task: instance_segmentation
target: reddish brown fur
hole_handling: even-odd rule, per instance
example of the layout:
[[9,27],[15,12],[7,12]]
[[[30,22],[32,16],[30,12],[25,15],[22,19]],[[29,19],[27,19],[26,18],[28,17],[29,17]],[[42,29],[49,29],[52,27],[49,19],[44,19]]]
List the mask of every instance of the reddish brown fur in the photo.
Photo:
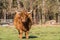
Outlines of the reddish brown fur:
[[32,18],[31,13],[27,13],[26,11],[22,11],[21,13],[16,13],[15,17],[14,18],[14,24],[19,33],[19,36],[21,40],[22,38],[23,32],[25,32],[26,39],[27,38],[29,38],[28,35],[30,29],[32,24]]

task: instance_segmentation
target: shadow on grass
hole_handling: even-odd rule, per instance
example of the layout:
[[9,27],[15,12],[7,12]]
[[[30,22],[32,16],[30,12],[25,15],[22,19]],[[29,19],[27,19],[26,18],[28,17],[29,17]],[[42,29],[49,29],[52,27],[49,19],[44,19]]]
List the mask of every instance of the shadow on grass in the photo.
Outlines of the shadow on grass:
[[[29,36],[29,40],[31,38],[39,38],[36,36]],[[24,40],[26,37],[23,37]]]

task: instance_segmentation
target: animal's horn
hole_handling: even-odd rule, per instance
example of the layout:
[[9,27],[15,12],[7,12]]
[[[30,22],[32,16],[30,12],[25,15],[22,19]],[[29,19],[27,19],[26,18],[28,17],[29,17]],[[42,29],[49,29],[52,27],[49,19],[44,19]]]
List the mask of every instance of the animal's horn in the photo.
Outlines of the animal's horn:
[[18,11],[14,11],[19,14],[20,13],[22,13]]
[[31,9],[30,12],[27,13],[32,13],[32,11]]

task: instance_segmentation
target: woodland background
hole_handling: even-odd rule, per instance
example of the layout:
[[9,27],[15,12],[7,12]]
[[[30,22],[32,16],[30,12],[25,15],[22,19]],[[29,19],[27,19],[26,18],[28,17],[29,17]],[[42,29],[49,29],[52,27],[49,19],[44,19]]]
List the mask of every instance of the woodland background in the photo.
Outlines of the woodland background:
[[15,11],[22,11],[20,10],[24,9],[28,11],[32,10],[32,16],[34,25],[35,24],[45,24],[47,22],[52,20],[56,22],[54,23],[60,23],[60,0],[0,0],[0,22],[4,22],[2,23],[7,22],[12,23],[13,22],[14,14],[15,16]]

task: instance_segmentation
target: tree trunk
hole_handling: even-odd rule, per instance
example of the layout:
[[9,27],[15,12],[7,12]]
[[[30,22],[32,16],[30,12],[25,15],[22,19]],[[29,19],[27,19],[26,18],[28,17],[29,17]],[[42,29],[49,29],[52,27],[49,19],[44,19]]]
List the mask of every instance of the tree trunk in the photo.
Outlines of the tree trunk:
[[56,13],[56,23],[58,23],[58,13]]
[[3,9],[4,18],[4,22],[6,22],[6,9]]

